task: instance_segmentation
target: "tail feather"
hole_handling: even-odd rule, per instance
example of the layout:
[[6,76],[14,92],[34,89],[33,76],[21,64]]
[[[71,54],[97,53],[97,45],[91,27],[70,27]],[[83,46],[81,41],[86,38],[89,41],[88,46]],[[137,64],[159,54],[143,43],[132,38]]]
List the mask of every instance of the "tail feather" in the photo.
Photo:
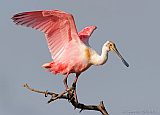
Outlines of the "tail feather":
[[67,64],[58,63],[51,62],[47,63],[46,63],[41,66],[49,70],[49,72],[56,74],[58,73],[62,73],[63,74],[67,72],[67,66],[68,68]]
[[41,66],[47,69],[51,68],[51,61],[50,63],[46,63]]

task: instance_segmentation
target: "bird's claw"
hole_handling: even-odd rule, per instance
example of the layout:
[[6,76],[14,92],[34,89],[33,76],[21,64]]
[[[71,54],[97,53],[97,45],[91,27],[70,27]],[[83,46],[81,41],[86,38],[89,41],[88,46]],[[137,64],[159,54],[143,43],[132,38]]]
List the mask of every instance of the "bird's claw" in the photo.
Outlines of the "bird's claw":
[[83,107],[79,112],[80,114],[83,110]]
[[53,101],[54,101],[59,98],[59,95],[58,95],[55,97],[52,96],[48,102],[47,101],[48,104],[52,102]]
[[47,102],[48,104],[53,101],[55,100],[52,98]]
[[77,84],[73,83],[71,88],[74,90],[76,90],[76,85]]
[[75,102],[78,103],[76,92],[76,85],[74,84],[72,84],[72,87],[68,88],[66,88],[67,96],[69,102],[71,102],[73,100],[77,101]]
[[49,96],[48,95],[48,90],[46,90],[45,93],[45,97]]
[[66,88],[66,90],[65,90],[67,93],[67,98],[70,103],[73,96],[73,92],[72,94],[73,90],[72,87],[70,88]]
[[[76,100],[75,101],[77,104],[78,102],[76,91],[76,85],[72,84],[72,87],[69,89],[72,89],[68,92],[69,98],[70,103],[72,100]],[[76,108],[75,107],[75,109],[76,109]]]
[[76,84],[74,82],[72,85],[73,93],[76,103],[78,103],[78,100],[76,92]]
[[[68,88],[63,92],[57,95],[52,96],[50,100],[47,102],[49,103],[56,100],[62,96],[66,94],[67,96],[68,101],[70,102],[74,100],[77,104],[78,102],[78,101],[76,93],[76,89],[75,85],[74,88],[72,84],[72,87]],[[49,96],[48,95],[48,91],[45,92],[45,97]],[[76,109],[76,108],[75,107],[75,109]]]

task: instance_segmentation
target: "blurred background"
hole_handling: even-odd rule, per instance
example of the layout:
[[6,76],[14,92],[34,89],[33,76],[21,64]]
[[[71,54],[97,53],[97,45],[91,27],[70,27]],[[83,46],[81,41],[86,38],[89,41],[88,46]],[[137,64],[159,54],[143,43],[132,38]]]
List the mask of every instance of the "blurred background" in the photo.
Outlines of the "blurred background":
[[[74,110],[70,103],[64,100],[57,101],[47,105],[49,98],[45,98],[44,95],[30,92],[23,87],[23,83],[27,83],[36,89],[53,91],[58,93],[64,91],[63,78],[61,75],[53,75],[42,68],[41,65],[52,60],[43,34],[43,33],[27,28],[15,25],[10,18],[15,14],[25,11],[59,9],[70,13],[74,16],[78,31],[79,31],[86,26],[91,25],[95,25],[98,27],[90,39],[90,45],[99,53],[101,53],[101,48],[107,40],[111,40],[115,42],[119,50],[130,66],[129,68],[125,67],[115,54],[110,53],[108,62],[105,65],[97,67],[92,67],[81,75],[78,81],[77,88],[78,98],[80,102],[87,104],[97,104],[103,100],[107,110],[112,115],[129,115],[136,114],[141,115],[147,113],[147,115],[160,114],[160,69],[160,55],[159,51],[160,47],[159,43],[160,41],[160,1],[158,0],[86,0],[76,0],[78,1],[70,0],[38,0],[40,1],[34,0],[1,0],[0,7],[1,16],[0,17],[0,65],[0,115],[47,115],[56,114],[77,115],[79,110]],[[93,111],[83,111],[80,115],[99,115],[100,113]],[[74,79],[74,75],[70,75],[69,80],[70,85]]]

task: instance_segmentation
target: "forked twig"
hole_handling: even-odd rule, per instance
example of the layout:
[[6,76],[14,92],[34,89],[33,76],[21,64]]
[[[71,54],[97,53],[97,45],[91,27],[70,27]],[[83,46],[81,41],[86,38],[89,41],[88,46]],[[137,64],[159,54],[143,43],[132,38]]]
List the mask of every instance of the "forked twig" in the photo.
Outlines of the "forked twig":
[[33,92],[35,92],[40,93],[45,95],[46,98],[49,94],[51,97],[51,99],[47,102],[50,103],[58,99],[64,99],[69,100],[74,107],[75,108],[81,109],[80,110],[81,113],[83,110],[93,110],[98,111],[102,113],[102,115],[109,115],[105,108],[104,103],[103,105],[103,101],[101,101],[99,105],[87,105],[80,103],[79,104],[76,100],[75,102],[75,99],[72,94],[72,88],[71,88],[67,91],[65,91],[60,94],[54,93],[55,92],[41,91],[31,88],[28,84],[25,84],[24,87]]

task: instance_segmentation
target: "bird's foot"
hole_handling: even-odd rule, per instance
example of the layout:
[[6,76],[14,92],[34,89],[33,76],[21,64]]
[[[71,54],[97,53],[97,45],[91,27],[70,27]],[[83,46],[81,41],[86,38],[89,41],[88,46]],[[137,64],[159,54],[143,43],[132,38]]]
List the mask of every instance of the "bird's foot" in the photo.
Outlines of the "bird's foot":
[[67,93],[68,102],[69,100],[70,102],[73,96],[73,90],[71,86],[70,88],[66,88],[66,90],[65,90]]
[[78,103],[78,101],[76,91],[76,86],[74,85],[71,86],[73,87],[68,88],[67,87],[65,91],[67,92],[67,97],[69,102],[71,102],[73,100],[77,101],[75,102]]
[[[49,101],[47,102],[49,103],[58,99],[62,97],[66,94],[69,94],[67,93],[71,91],[71,87],[70,89],[67,89],[61,93],[57,95],[53,95]],[[45,95],[46,97],[46,94]]]
[[71,89],[72,89],[71,94],[72,98],[71,96],[70,100],[70,102],[73,98],[77,104],[78,102],[78,100],[76,92],[76,84],[73,83]]

